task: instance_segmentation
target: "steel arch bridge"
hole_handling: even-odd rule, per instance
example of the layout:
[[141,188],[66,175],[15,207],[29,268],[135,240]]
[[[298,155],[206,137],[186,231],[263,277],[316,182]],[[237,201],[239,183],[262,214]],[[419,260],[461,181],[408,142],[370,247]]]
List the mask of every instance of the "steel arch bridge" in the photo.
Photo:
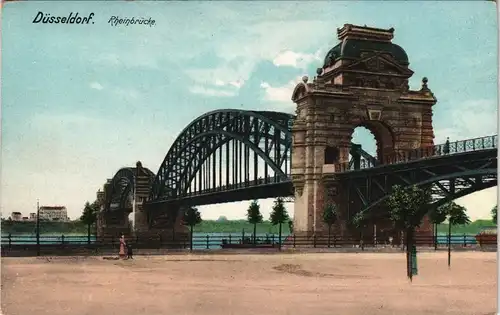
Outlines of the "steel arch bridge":
[[[253,111],[227,109],[209,112],[197,118],[184,129],[169,150],[155,178],[149,198],[150,203],[198,205],[284,196],[293,196],[293,188],[290,177],[292,136],[291,129],[295,116],[287,113],[267,111]],[[359,156],[367,160],[369,164],[377,164],[377,160],[357,146],[352,146]]]
[[[137,168],[124,168],[118,171],[112,180],[106,193],[106,210],[131,208],[130,203],[134,182],[141,178],[142,183],[140,196],[146,206],[163,205],[185,206],[192,205],[202,205],[283,196],[293,196],[293,187],[290,176],[293,115],[279,112],[224,109],[206,113],[193,121],[183,130],[170,148],[156,175],[146,168],[141,176],[137,176]],[[497,136],[466,140],[398,153],[392,157],[384,157],[384,165],[356,145],[351,145],[351,161],[344,165],[336,165],[336,178],[346,183],[348,198],[354,203],[359,204],[364,211],[369,211],[381,203],[390,192],[392,185],[399,184],[404,186],[417,185],[433,190],[436,205],[497,185],[496,175]]]
[[[351,201],[347,205],[347,212],[349,220],[360,209],[364,213],[363,218],[374,219],[386,216],[385,211],[371,211],[383,204],[388,197],[394,185],[399,185],[403,187],[415,186],[431,190],[432,200],[430,207],[437,207],[461,197],[486,189],[497,186],[497,150],[494,146],[496,142],[492,142],[491,147],[475,151],[455,152],[439,155],[429,155],[400,163],[386,165],[360,170],[342,172],[337,175],[338,179],[346,183],[347,199],[357,203],[357,209],[351,209]],[[483,138],[468,140],[470,141],[479,140]]]
[[155,174],[147,168],[143,168],[139,161],[135,168],[131,167],[121,168],[105,186],[105,193],[104,208],[107,210],[128,209],[132,209],[132,203],[133,193],[135,190],[136,198],[142,199],[146,199],[149,193],[150,187],[154,179]]

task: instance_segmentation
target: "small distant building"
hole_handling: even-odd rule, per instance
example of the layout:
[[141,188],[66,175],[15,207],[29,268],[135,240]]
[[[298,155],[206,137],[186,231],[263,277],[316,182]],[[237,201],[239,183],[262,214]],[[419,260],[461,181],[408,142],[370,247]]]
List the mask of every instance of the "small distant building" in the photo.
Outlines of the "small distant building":
[[22,217],[22,221],[28,221],[29,219],[29,217]]
[[36,218],[37,214],[35,213],[30,213],[29,216],[29,220],[32,221],[36,221]]
[[51,221],[60,221],[65,222],[69,221],[68,215],[67,214],[67,210],[65,206],[42,206],[39,210],[40,220]]
[[12,221],[22,221],[22,213],[20,212],[12,212],[11,217]]

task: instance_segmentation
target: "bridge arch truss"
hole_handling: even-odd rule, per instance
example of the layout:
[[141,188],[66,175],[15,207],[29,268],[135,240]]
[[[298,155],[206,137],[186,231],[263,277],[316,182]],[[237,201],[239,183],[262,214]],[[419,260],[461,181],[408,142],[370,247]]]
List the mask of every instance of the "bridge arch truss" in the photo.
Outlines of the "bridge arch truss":
[[346,184],[348,197],[349,200],[354,200],[357,205],[354,209],[348,203],[348,217],[352,218],[359,208],[364,213],[363,217],[370,219],[387,216],[385,212],[376,210],[379,206],[383,206],[393,186],[397,185],[408,187],[415,185],[422,188],[431,190],[433,201],[430,207],[437,207],[451,201],[482,190],[497,186],[497,148],[493,148],[471,152],[457,153],[451,155],[431,157],[394,165],[385,165],[361,171],[353,171],[340,174],[339,178],[343,179]]
[[266,111],[251,111],[228,109],[209,112],[199,117],[188,125],[180,134],[169,150],[156,175],[149,197],[149,201],[161,201],[182,198],[219,191],[226,191],[259,185],[276,184],[289,181],[290,170],[291,136],[290,129],[295,116],[285,113]]
[[136,194],[136,198],[145,199],[148,195],[153,178],[155,174],[148,169],[141,167],[139,163],[139,167],[128,167],[122,168],[116,172],[112,179],[105,185],[105,200],[104,209],[107,211],[111,211],[119,209],[131,209],[134,190]]

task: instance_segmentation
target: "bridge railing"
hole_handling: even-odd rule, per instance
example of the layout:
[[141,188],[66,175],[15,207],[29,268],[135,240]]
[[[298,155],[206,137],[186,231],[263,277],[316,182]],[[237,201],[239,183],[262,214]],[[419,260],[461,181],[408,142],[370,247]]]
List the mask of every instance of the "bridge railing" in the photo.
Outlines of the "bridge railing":
[[[403,163],[426,158],[456,154],[461,153],[493,149],[497,148],[498,136],[496,135],[450,142],[448,142],[441,144],[409,150],[399,150],[391,154],[384,156],[382,165],[389,164]],[[345,163],[338,163],[336,166],[336,172],[343,172],[353,170],[352,166],[349,165],[349,161]],[[360,160],[360,169],[363,169],[375,167],[369,160]]]

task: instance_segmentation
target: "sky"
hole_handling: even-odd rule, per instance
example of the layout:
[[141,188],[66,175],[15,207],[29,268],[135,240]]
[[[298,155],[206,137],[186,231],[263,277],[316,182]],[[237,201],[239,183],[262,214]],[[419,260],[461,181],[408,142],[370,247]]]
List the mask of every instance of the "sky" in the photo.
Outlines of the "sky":
[[[133,166],[138,160],[156,173],[170,146],[184,127],[197,117],[208,111],[225,108],[272,110],[294,113],[295,107],[291,99],[294,86],[303,75],[313,76],[329,49],[337,43],[336,30],[347,23],[383,28],[395,27],[394,42],[404,48],[409,56],[410,67],[415,73],[410,82],[411,89],[419,89],[424,75],[438,102],[434,108],[435,143],[471,138],[497,134],[497,17],[495,3],[483,1],[343,2],[339,1],[303,2],[140,2],[136,1],[104,2],[83,1],[21,2],[5,3],[2,10],[1,199],[1,212],[5,218],[14,210],[26,214],[35,211],[38,198],[41,205],[65,205],[71,218],[78,218],[85,202],[95,200],[97,190],[122,167]],[[497,202],[497,187],[457,199],[458,203],[466,206],[472,219],[490,218],[490,210]],[[215,219],[223,215],[230,219],[244,218],[249,202],[200,206],[202,219]],[[68,16],[71,11],[85,17],[94,12],[93,24],[81,25],[31,23],[39,11],[55,16]],[[154,19],[155,25],[113,26],[107,22],[112,16]],[[368,152],[375,153],[375,140],[369,131],[357,128],[352,141],[361,143]],[[273,200],[262,200],[261,207],[264,217],[268,217]],[[293,216],[293,203],[286,207]]]

